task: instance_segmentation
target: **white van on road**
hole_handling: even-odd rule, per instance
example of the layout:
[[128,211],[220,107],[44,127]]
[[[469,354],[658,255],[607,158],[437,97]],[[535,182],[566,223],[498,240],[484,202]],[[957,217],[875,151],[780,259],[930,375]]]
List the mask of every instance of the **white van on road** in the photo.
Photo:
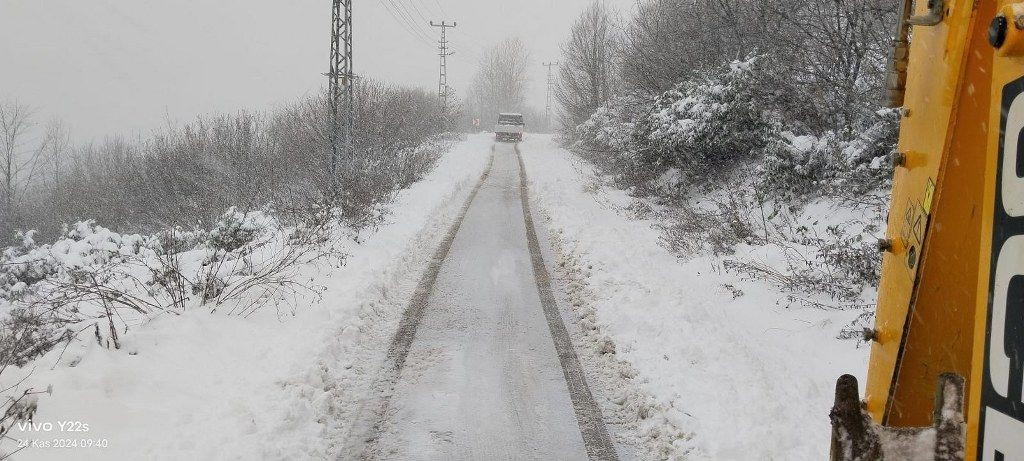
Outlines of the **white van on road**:
[[495,130],[496,138],[497,142],[518,142],[522,141],[525,123],[524,122],[523,115],[518,113],[501,113],[499,115]]

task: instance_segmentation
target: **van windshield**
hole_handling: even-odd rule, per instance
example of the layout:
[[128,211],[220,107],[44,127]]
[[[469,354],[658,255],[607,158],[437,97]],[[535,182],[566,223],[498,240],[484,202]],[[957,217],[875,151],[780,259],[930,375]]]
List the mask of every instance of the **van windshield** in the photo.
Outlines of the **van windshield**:
[[498,124],[505,125],[524,125],[523,116],[519,114],[500,114],[498,120]]

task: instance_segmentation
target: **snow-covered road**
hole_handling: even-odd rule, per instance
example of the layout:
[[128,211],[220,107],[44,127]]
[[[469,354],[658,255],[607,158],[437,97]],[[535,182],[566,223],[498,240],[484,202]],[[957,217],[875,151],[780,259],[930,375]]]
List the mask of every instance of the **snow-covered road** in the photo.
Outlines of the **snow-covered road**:
[[[303,299],[294,310],[268,309],[246,318],[199,310],[157,318],[125,335],[121,350],[106,349],[87,338],[39,358],[38,367],[22,370],[28,387],[53,390],[40,396],[36,423],[82,422],[90,427],[87,435],[17,428],[9,435],[19,441],[85,436],[105,442],[103,448],[30,447],[16,456],[26,460],[407,459],[610,459],[616,456],[626,459],[822,459],[828,454],[828,414],[836,375],[866,368],[866,350],[835,336],[860,313],[793,306],[775,286],[721,270],[722,259],[710,254],[681,259],[661,245],[656,222],[629,216],[633,196],[601,185],[593,169],[544,135],[530,135],[518,148],[494,143],[492,134],[476,134],[453,147],[427,177],[395,196],[387,219],[378,229],[334,242],[348,255],[343,265],[310,264],[301,276],[325,288],[323,299]],[[744,245],[732,256],[773,261],[771,248]]]
[[[424,276],[434,283],[421,309],[410,307],[418,317],[404,323],[391,349],[402,356],[391,358],[404,365],[377,425],[373,441],[365,449],[370,457],[384,459],[587,459],[588,450],[599,459],[613,459],[615,455],[597,409],[583,379],[575,380],[582,388],[568,386],[563,365],[572,372],[575,356],[553,302],[544,305],[537,283],[525,220],[517,153],[511,144],[496,144],[493,153],[493,165],[467,210],[436,273]],[[582,430],[577,421],[577,412],[584,421],[588,413],[597,415],[597,430]],[[566,345],[572,360],[564,358]]]

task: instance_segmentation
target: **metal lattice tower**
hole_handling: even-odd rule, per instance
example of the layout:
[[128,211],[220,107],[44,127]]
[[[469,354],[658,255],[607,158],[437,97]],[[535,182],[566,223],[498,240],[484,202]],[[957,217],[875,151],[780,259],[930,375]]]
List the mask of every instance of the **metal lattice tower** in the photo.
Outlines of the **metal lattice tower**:
[[430,26],[441,28],[441,37],[439,43],[440,68],[439,77],[439,87],[438,94],[440,110],[443,116],[447,118],[448,104],[448,100],[450,92],[450,88],[447,83],[447,57],[456,54],[448,51],[448,42],[446,38],[446,32],[447,28],[455,28],[458,22],[453,22],[449,25],[443,20],[439,25],[430,20]]
[[547,89],[546,112],[546,122],[549,130],[551,127],[552,97],[552,89],[555,81],[552,69],[560,64],[559,62],[546,62],[542,64],[547,68],[548,73],[547,78]]
[[353,89],[352,32],[352,0],[333,0],[332,17],[332,37],[330,63],[330,69],[327,74],[329,81],[329,101],[332,117],[330,173],[332,181],[336,181],[341,154],[351,156],[353,149],[352,135],[354,126],[353,107]]

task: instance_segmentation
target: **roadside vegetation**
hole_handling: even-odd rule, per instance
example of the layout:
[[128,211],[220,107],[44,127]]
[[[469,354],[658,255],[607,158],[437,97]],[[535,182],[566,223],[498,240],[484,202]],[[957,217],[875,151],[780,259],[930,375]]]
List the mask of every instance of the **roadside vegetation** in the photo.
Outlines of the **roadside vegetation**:
[[32,417],[40,390],[21,387],[35,359],[52,350],[91,340],[111,350],[121,349],[122,338],[156,316],[174,316],[198,309],[244,318],[269,307],[282,316],[293,314],[299,300],[317,298],[324,288],[298,273],[308,263],[344,264],[345,256],[335,243],[340,239],[355,240],[381,222],[394,193],[421,179],[458,137],[444,133],[434,94],[360,79],[356,97],[355,155],[342,158],[336,179],[329,176],[330,111],[323,97],[308,98],[270,112],[211,116],[137,140],[117,137],[75,148],[66,129],[59,122],[38,128],[28,107],[17,103],[0,104],[0,154],[5,156],[0,212],[0,438],[17,422]]
[[[721,254],[724,269],[776,284],[795,304],[827,309],[848,308],[865,309],[864,323],[870,320],[869,306],[879,279],[880,256],[875,243],[884,226],[900,112],[880,106],[889,51],[887,37],[897,9],[890,1],[836,2],[825,0],[712,1],[644,0],[629,17],[597,1],[579,17],[565,45],[557,94],[560,104],[561,143],[597,167],[611,185],[630,191],[637,198],[630,212],[660,223],[664,245],[685,258],[701,253]],[[740,246],[761,248],[760,258],[750,258],[751,251],[736,251]],[[844,335],[855,337],[853,325]]]

